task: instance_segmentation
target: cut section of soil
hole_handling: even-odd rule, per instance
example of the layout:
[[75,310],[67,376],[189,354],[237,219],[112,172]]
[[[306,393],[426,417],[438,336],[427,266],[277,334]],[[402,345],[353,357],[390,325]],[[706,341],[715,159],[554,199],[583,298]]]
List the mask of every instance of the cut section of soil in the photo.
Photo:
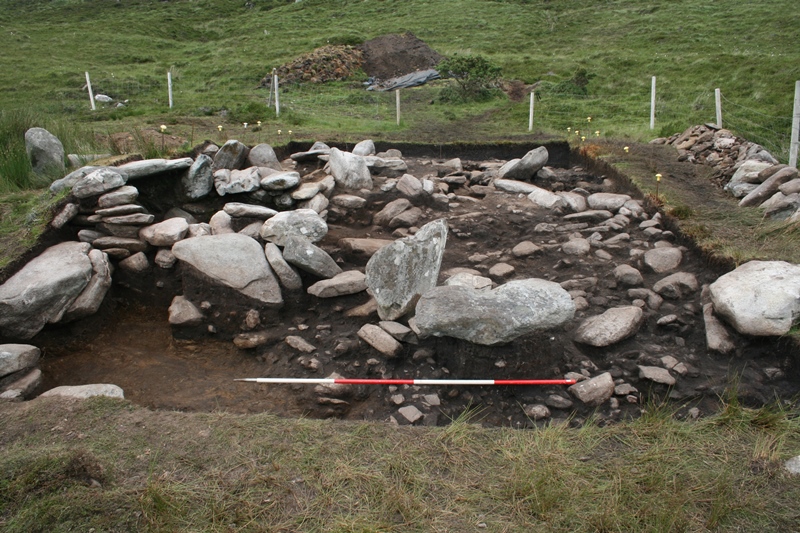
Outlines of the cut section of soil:
[[419,70],[434,68],[444,57],[432,49],[424,42],[410,32],[403,34],[388,34],[365,42],[360,47],[363,51],[364,60],[363,69],[370,76],[382,79],[387,79],[410,73]]

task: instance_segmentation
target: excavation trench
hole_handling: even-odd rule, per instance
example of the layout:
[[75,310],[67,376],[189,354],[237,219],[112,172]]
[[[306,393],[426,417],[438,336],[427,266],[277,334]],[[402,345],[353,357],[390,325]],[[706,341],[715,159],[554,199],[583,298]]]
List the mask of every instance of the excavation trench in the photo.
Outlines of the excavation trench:
[[[280,416],[409,421],[398,413],[403,406],[415,406],[422,415],[417,424],[441,425],[471,409],[486,425],[527,427],[553,420],[579,424],[592,414],[602,423],[637,416],[647,401],[671,401],[685,411],[698,406],[702,414],[714,411],[725,388],[736,379],[740,399],[751,405],[791,398],[799,392],[793,344],[783,339],[737,338],[737,354],[724,356],[707,351],[700,291],[647,312],[647,318],[635,336],[603,349],[574,343],[573,331],[584,318],[602,313],[607,308],[632,304],[632,299],[611,274],[616,265],[631,262],[630,248],[653,245],[633,221],[627,229],[632,241],[624,246],[604,249],[610,256],[566,256],[559,248],[571,232],[536,232],[539,223],[563,224],[562,217],[535,206],[524,196],[498,191],[476,194],[456,189],[462,197],[445,212],[425,205],[422,223],[446,217],[450,228],[439,281],[440,285],[451,268],[477,268],[485,277],[493,264],[506,261],[516,269],[510,279],[540,278],[556,281],[598,279],[585,295],[589,306],[562,328],[525,336],[505,345],[490,348],[451,338],[430,338],[404,344],[400,356],[388,360],[355,335],[364,323],[378,323],[377,314],[364,317],[349,316],[349,311],[369,301],[366,293],[320,300],[302,291],[283,295],[287,304],[280,310],[260,310],[261,322],[273,341],[253,349],[237,349],[230,339],[243,330],[247,305],[232,305],[195,328],[171,328],[167,309],[173,297],[196,289],[185,283],[180,262],[174,269],[151,268],[145,275],[131,276],[120,270],[98,314],[74,323],[46,329],[29,342],[43,348],[41,392],[58,385],[113,383],[122,387],[128,400],[153,409],[247,413],[272,412]],[[346,377],[441,378],[559,378],[569,371],[593,376],[607,371],[618,381],[633,385],[637,392],[618,396],[598,407],[586,406],[568,394],[565,387],[413,387],[356,386],[336,401],[315,391],[313,385],[269,385],[234,382],[237,377],[325,377],[334,372]],[[538,185],[567,191],[579,185],[591,192],[623,192],[642,198],[627,178],[600,163],[585,160],[565,143],[546,144],[558,178]],[[413,175],[422,177],[445,160],[459,156],[466,170],[478,169],[479,162],[520,157],[533,147],[529,144],[485,145],[425,145],[390,143],[377,149],[399,148]],[[329,233],[320,244],[345,270],[364,269],[368,258],[344,252],[338,242],[345,237],[393,238],[392,230],[371,224],[372,215],[397,196],[374,194],[365,208],[329,217]],[[174,206],[173,188],[164,178],[138,183],[141,202],[157,216]],[[713,282],[726,268],[718,265],[714,268],[678,234],[671,243],[685,248],[680,270],[694,273],[701,285]],[[674,373],[678,383],[669,386],[639,378],[638,365],[660,366],[667,355],[684,364],[686,373]],[[523,240],[540,245],[540,253],[518,259],[510,251]],[[302,353],[283,342],[288,335],[299,336],[315,347],[311,353]],[[550,417],[534,422],[530,406],[549,404]],[[226,197],[207,202],[207,213],[212,213],[228,201],[248,201]],[[308,149],[308,144],[292,143],[280,156]],[[664,276],[643,271],[645,288]],[[554,406],[553,395],[569,401],[570,407]],[[658,326],[659,318],[676,314],[676,321]],[[301,170],[301,175],[322,166],[313,162]],[[304,288],[317,280],[303,274]],[[229,296],[223,291],[215,297],[223,300]]]

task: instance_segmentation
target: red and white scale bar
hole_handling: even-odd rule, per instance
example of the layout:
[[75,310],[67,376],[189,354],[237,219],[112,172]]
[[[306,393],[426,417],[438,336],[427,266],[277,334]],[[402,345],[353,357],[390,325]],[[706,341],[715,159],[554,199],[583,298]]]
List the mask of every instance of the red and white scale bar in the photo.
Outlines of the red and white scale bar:
[[497,386],[501,385],[522,386],[563,385],[570,385],[575,384],[577,380],[565,379],[513,379],[509,380],[479,379],[378,379],[346,378],[242,378],[234,381],[274,384],[338,384],[361,385],[415,385],[438,386]]

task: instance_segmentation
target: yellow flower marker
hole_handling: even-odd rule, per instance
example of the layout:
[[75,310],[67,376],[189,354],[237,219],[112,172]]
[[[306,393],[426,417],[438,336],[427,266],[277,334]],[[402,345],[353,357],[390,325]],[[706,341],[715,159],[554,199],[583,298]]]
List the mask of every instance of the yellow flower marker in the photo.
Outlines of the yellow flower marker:
[[581,140],[583,143],[586,139],[586,137],[585,136],[581,136]]
[[222,132],[223,128],[223,126],[222,125],[218,125],[218,131]]
[[282,134],[282,130],[280,129],[278,129],[277,132],[278,135],[281,135]]
[[167,127],[167,126],[162,124],[160,127],[160,129],[162,133],[162,134],[166,131]]
[[590,116],[588,117],[587,118],[587,122],[591,123],[592,119],[592,117]]
[[600,136],[600,132],[601,131],[597,130],[596,129],[595,134],[598,138]]
[[627,146],[624,147],[624,152],[627,153],[629,152],[629,147]]
[[656,198],[658,201],[659,193],[659,185],[662,177],[663,176],[659,173],[655,175],[656,179]]
[[244,122],[243,125],[244,128],[246,129],[248,125],[248,123],[246,122]]

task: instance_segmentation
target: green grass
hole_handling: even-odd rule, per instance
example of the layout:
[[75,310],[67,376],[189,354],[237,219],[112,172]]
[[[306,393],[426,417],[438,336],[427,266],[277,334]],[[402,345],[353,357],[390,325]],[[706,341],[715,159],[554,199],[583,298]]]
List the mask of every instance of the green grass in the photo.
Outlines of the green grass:
[[746,409],[731,397],[718,415],[692,422],[680,421],[672,408],[650,405],[639,419],[600,429],[590,422],[580,430],[554,425],[539,430],[483,429],[467,415],[442,428],[400,428],[382,424],[280,419],[270,415],[185,414],[149,411],[122,401],[96,399],[75,403],[44,401],[0,406],[0,416],[7,430],[0,440],[0,525],[6,531],[129,530],[152,531],[472,531],[480,528],[489,531],[790,531],[800,527],[796,504],[800,491],[796,480],[782,470],[782,463],[800,450],[799,420],[779,408]]
[[[157,124],[171,118],[179,126],[194,117],[218,117],[208,122],[252,122],[256,115],[241,112],[266,100],[267,90],[254,88],[269,70],[329,42],[354,42],[393,32],[412,31],[441,54],[479,53],[502,68],[504,78],[539,83],[535,130],[565,134],[567,126],[581,128],[587,115],[594,118],[590,131],[600,130],[603,137],[624,135],[640,139],[681,131],[690,125],[714,120],[713,90],[720,87],[724,97],[724,123],[786,158],[794,83],[800,76],[800,50],[785,44],[799,40],[800,15],[789,0],[770,0],[758,5],[730,2],[713,5],[693,0],[660,3],[614,0],[588,4],[565,0],[445,0],[433,3],[416,0],[258,1],[235,5],[219,0],[124,0],[115,3],[96,0],[13,2],[0,15],[0,45],[11,52],[0,57],[0,107],[34,107],[54,116],[66,116],[78,121]],[[259,110],[265,131],[293,129],[305,137],[321,136],[397,138],[424,135],[429,143],[445,135],[506,137],[527,134],[528,105],[499,98],[488,104],[461,106],[430,105],[439,89],[425,88],[403,91],[405,107],[401,127],[394,126],[393,95],[364,95],[359,79],[350,84],[331,84],[309,87],[286,87],[280,120],[270,110]],[[91,73],[95,92],[130,101],[126,108],[105,107],[91,113],[84,89],[84,70]],[[592,76],[585,96],[555,92],[582,67]],[[657,130],[649,131],[650,78],[658,76]],[[175,108],[167,109],[166,70],[174,71]],[[86,35],[104,45],[86,47]]]

